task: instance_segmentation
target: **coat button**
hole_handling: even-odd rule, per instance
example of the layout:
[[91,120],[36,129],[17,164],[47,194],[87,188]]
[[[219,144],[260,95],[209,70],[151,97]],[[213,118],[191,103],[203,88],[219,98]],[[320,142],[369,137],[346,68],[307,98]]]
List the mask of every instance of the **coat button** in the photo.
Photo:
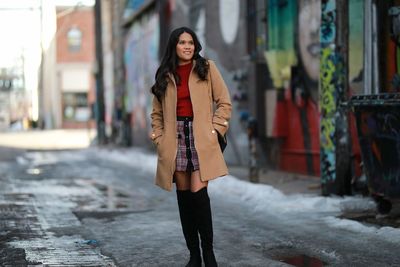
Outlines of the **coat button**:
[[214,134],[215,132],[215,130],[210,131]]
[[156,134],[152,133],[152,137],[155,137],[155,135]]
[[224,125],[228,125],[228,122],[226,121],[225,120]]

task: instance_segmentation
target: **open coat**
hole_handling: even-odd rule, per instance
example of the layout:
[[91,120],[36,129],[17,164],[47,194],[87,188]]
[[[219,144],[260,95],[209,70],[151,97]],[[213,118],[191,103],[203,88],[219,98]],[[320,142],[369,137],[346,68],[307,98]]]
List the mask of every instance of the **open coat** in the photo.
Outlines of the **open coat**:
[[[189,77],[189,89],[193,111],[193,127],[194,143],[199,158],[200,174],[201,181],[207,181],[228,174],[228,170],[218,142],[217,130],[222,136],[228,130],[232,107],[228,90],[224,81],[214,62],[209,60],[209,69],[207,79],[203,82],[193,70],[195,61]],[[171,191],[176,164],[177,145],[178,141],[176,126],[177,87],[174,80],[173,75],[169,75],[168,84],[165,94],[160,102],[156,97],[153,97],[153,107],[151,115],[151,123],[153,131],[151,137],[157,147],[158,159],[155,181],[157,185],[166,190]]]

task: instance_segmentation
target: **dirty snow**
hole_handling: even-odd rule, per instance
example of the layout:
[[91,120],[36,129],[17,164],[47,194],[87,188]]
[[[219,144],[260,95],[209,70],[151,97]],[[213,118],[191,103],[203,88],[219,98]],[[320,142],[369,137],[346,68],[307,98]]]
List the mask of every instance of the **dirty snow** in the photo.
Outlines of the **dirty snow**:
[[[241,180],[233,176],[229,175],[210,182],[209,189],[211,195],[223,194],[225,198],[228,196],[233,196],[237,198],[255,212],[263,211],[280,215],[291,214],[310,213],[321,216],[326,225],[333,228],[339,228],[361,233],[371,234],[379,236],[389,241],[396,242],[400,239],[400,229],[389,227],[378,227],[370,225],[366,225],[352,220],[335,218],[339,214],[344,210],[367,210],[374,209],[375,205],[373,201],[369,198],[357,196],[345,197],[327,197],[297,194],[293,195],[286,195],[272,186],[264,184],[256,184]],[[90,148],[79,153],[87,154],[116,162],[123,163],[150,173],[155,173],[157,156],[145,150],[139,148],[121,149],[99,148]],[[57,157],[81,160],[84,156],[76,152],[61,152]],[[43,158],[39,160],[44,163],[51,161],[57,161],[62,159]],[[21,163],[24,161],[20,159]]]

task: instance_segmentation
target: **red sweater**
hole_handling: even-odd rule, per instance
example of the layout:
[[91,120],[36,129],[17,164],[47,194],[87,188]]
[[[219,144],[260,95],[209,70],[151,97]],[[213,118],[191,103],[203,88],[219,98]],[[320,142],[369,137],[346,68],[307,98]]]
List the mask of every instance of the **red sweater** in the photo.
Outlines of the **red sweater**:
[[177,108],[176,112],[177,116],[184,116],[193,117],[193,112],[189,89],[188,80],[189,82],[189,77],[192,67],[192,63],[188,63],[190,64],[180,65],[177,68],[177,74],[179,75],[180,79],[180,83],[177,87]]

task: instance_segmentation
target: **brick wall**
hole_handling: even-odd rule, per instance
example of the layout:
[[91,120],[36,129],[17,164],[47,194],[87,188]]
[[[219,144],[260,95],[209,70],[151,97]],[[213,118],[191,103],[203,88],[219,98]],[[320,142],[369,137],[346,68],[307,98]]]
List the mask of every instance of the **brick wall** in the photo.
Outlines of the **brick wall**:
[[[57,63],[78,62],[93,62],[95,58],[94,12],[93,12],[92,8],[80,8],[67,14],[66,13],[65,9],[58,8],[57,11],[58,16],[57,21]],[[80,51],[73,52],[69,51],[68,44],[67,34],[70,29],[75,26],[82,32],[82,45]]]

